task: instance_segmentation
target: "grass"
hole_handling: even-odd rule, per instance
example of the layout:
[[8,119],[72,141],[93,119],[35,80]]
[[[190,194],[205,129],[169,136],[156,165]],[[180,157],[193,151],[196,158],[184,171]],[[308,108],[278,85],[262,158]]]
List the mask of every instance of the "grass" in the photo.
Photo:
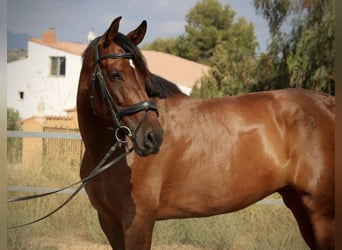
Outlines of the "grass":
[[[54,238],[71,236],[83,238],[93,242],[108,243],[100,228],[97,219],[96,211],[92,208],[86,195],[77,195],[73,200],[55,214],[48,218],[38,223],[21,228],[10,230],[8,232],[8,249],[31,249],[26,247],[32,243],[30,239],[37,238],[52,237]],[[33,167],[25,169],[8,169],[8,186],[54,187],[62,187],[79,180],[78,168],[71,168],[65,164],[61,163],[48,163],[41,168],[37,167]],[[8,225],[15,225],[24,223],[41,217],[53,210],[67,199],[70,196],[66,194],[58,194],[37,199],[9,204],[8,209],[9,213],[8,220]],[[8,192],[9,197],[17,196],[16,197],[28,195],[27,193],[17,193]],[[43,249],[36,246],[34,249]],[[40,244],[38,240],[35,244]]]
[[[153,236],[153,249],[213,249],[218,250],[233,249],[283,249],[300,250],[308,248],[301,237],[294,219],[288,209],[282,205],[266,205],[258,204],[234,213],[204,218],[160,221],[156,223]],[[8,240],[7,244],[9,250],[34,249],[64,249],[57,243],[67,238],[77,239],[82,242],[89,242],[88,245],[95,243],[100,244],[108,244],[98,222],[96,212],[91,206],[86,195],[78,195],[68,205],[52,216],[45,220],[36,224],[21,228],[8,231]],[[8,167],[8,185],[15,186],[28,186],[61,187],[79,180],[78,167],[71,168],[67,164],[50,162],[42,167],[33,167],[25,169],[15,169]],[[49,197],[9,204],[8,226],[23,223],[41,217],[61,204],[69,196],[61,194]],[[9,192],[8,197],[19,196],[26,194]],[[61,239],[54,243],[48,243],[47,239],[57,239]]]
[[250,207],[234,213],[198,219],[172,220],[157,222],[154,233],[154,240],[170,244],[188,244],[205,249],[213,249],[217,250],[230,249],[234,250],[247,249],[286,249],[297,250],[308,249],[299,233],[295,222],[291,215],[283,205],[254,205]]

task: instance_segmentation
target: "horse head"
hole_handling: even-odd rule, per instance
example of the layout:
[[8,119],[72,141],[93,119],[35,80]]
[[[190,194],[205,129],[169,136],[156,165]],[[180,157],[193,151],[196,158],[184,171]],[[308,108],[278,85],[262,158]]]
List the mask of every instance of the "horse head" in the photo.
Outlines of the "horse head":
[[[147,87],[150,83],[150,73],[147,67],[143,56],[137,46],[145,36],[147,25],[145,20],[134,30],[125,35],[119,32],[118,33],[121,17],[117,17],[112,23],[106,32],[101,36],[93,40],[83,54],[83,63],[80,76],[77,100],[77,107],[79,119],[80,131],[84,138],[87,134],[82,132],[88,128],[89,118],[98,120],[92,124],[99,124],[103,122],[111,123],[115,132],[115,138],[122,142],[126,142],[126,138],[130,137],[133,142],[135,152],[142,156],[146,156],[158,152],[163,138],[163,131],[158,120],[158,111],[154,102],[148,99],[146,91]],[[83,113],[88,119],[84,119]],[[93,116],[89,116],[90,111]],[[98,131],[91,131],[95,133]]]

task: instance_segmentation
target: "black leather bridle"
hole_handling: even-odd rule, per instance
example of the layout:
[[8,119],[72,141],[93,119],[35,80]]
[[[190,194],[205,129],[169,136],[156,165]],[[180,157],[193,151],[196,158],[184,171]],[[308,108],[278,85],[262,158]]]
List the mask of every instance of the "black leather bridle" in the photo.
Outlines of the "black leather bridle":
[[[118,135],[120,131],[125,130],[124,133],[130,136],[134,142],[134,135],[145,120],[150,112],[155,112],[158,116],[158,110],[155,103],[151,100],[148,100],[140,102],[128,107],[119,107],[112,98],[105,83],[100,67],[99,62],[106,59],[115,59],[124,58],[131,59],[135,56],[131,53],[121,53],[99,56],[98,44],[96,44],[95,59],[95,69],[92,75],[91,92],[90,98],[93,111],[96,115],[94,103],[95,84],[98,82],[103,98],[106,102],[116,128],[115,131],[115,136],[117,140],[109,149],[100,162],[96,166],[88,176],[72,184],[60,189],[45,193],[8,199],[7,202],[16,202],[34,199],[58,193],[78,184],[80,186],[60,205],[55,209],[44,216],[35,220],[26,223],[8,227],[7,229],[13,229],[33,224],[43,220],[55,213],[67,204],[72,198],[76,196],[88,181],[117,163],[133,151],[133,147],[130,148],[106,164],[107,161],[117,149],[127,142]],[[128,127],[120,125],[120,119],[125,116],[134,114],[141,111],[145,111],[145,114],[133,132]]]
[[[128,135],[132,136],[133,133],[131,132],[130,128],[121,125],[120,121],[122,117],[134,114],[139,112],[144,111],[148,114],[152,111],[156,112],[157,116],[159,116],[159,113],[155,103],[151,100],[146,100],[132,105],[128,107],[121,107],[116,104],[109,91],[106,85],[100,66],[100,61],[108,59],[117,59],[122,58],[131,59],[135,58],[133,54],[128,52],[122,53],[111,54],[102,56],[99,55],[99,46],[100,45],[96,44],[95,53],[95,68],[92,74],[91,91],[90,98],[92,109],[94,114],[97,115],[95,108],[95,88],[97,82],[100,89],[102,97],[105,102],[112,117],[113,122],[115,126],[115,135],[118,140],[123,140],[118,137],[118,132],[121,130],[125,130]],[[135,130],[135,133],[146,118],[145,115]]]

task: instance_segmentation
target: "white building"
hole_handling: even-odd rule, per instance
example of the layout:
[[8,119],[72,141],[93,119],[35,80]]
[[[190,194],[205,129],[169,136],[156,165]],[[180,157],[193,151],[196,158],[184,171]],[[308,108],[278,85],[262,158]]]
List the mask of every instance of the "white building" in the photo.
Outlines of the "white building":
[[20,116],[24,119],[36,115],[60,116],[65,114],[64,110],[76,107],[76,95],[80,70],[82,61],[80,56],[86,45],[74,43],[60,42],[56,40],[56,35],[53,29],[50,28],[43,33],[42,39],[30,39],[28,42],[28,57],[24,59],[8,63],[7,68],[7,106],[12,107],[19,110]]
[[[8,63],[7,68],[7,106],[17,109],[22,119],[38,115],[45,116],[62,116],[66,115],[65,110],[75,108],[78,83],[82,62],[81,56],[87,44],[74,43],[57,41],[55,32],[53,28],[49,28],[43,34],[41,39],[33,38],[28,41],[28,57],[24,59]],[[145,56],[149,69],[153,72],[176,83],[186,94],[190,93],[192,87],[199,78],[208,71],[208,67],[194,62],[160,52],[146,51],[142,51]]]

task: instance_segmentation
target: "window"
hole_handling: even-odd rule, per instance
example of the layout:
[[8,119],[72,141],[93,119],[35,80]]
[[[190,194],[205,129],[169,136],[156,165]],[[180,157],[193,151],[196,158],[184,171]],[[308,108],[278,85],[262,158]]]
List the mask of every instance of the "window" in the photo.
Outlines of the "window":
[[65,75],[66,57],[50,57],[51,67],[51,68],[50,72],[52,76],[65,76]]
[[24,91],[19,91],[19,100],[24,100]]

